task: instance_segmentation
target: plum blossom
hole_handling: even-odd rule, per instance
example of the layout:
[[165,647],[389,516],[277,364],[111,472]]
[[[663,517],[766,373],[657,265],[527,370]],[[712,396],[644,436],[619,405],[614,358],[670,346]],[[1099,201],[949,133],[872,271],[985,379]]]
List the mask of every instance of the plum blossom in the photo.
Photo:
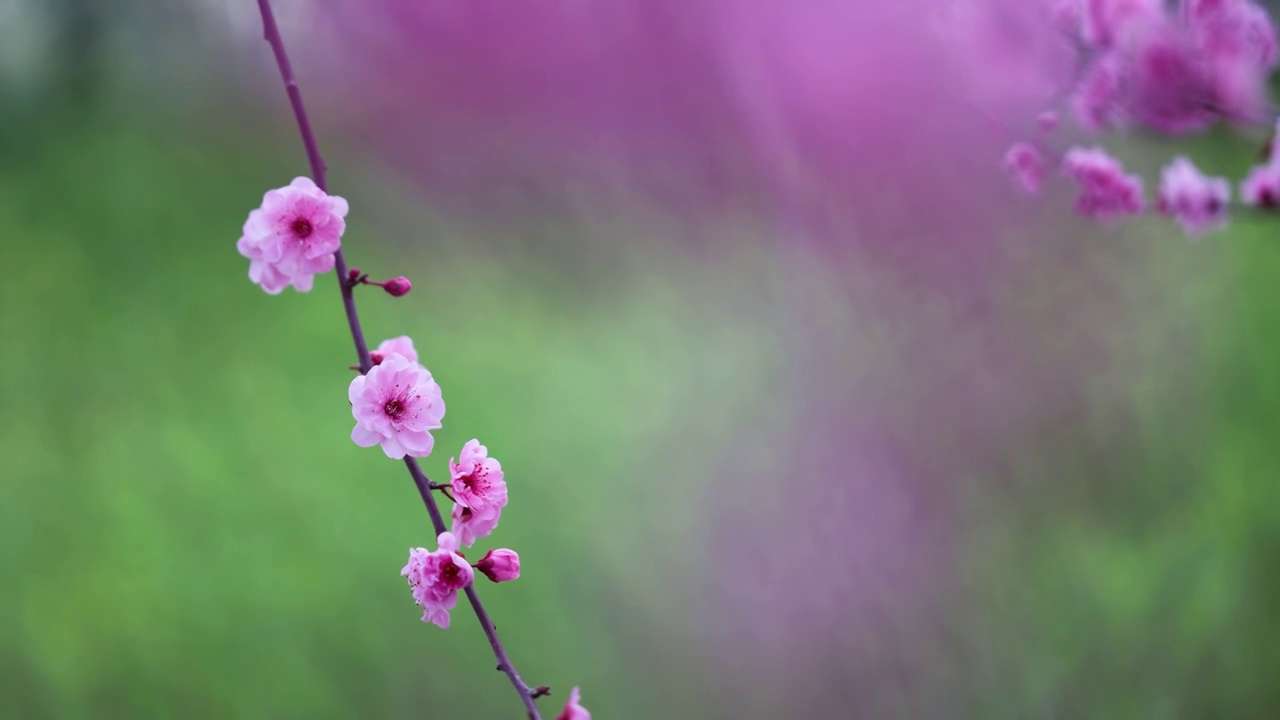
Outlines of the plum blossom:
[[1143,185],[1141,177],[1125,174],[1122,164],[1100,148],[1085,149],[1073,146],[1067,153],[1063,162],[1063,174],[1077,182],[1081,189],[1075,203],[1075,210],[1082,215],[1103,220],[1110,220],[1120,216],[1140,213],[1143,208]]
[[326,194],[307,178],[298,176],[288,186],[267,191],[260,207],[250,212],[237,245],[239,253],[250,260],[249,278],[270,294],[278,294],[291,284],[298,292],[309,292],[313,286],[314,275],[330,271],[335,265],[334,253],[340,249],[340,239],[344,231],[348,204],[343,198]]
[[1045,174],[1045,166],[1043,158],[1040,153],[1033,145],[1023,142],[1015,143],[1007,152],[1002,163],[1005,170],[1013,180],[1020,191],[1028,195],[1035,195],[1039,193]]
[[392,353],[370,369],[368,374],[354,378],[349,388],[349,398],[356,423],[351,435],[353,441],[362,448],[380,444],[386,455],[394,460],[407,456],[426,457],[432,452],[434,440],[429,430],[440,428],[445,406],[439,386],[427,369],[401,355]]
[[[1244,105],[1248,100],[1235,98],[1241,91],[1228,72],[1219,77],[1187,33],[1171,21],[1151,22],[1137,32],[1123,59],[1125,113],[1138,123],[1157,131],[1169,134],[1180,134],[1199,130],[1211,124],[1219,114],[1217,110],[1219,95],[1231,95],[1233,105]],[[1230,85],[1223,85],[1222,80],[1230,80]]]
[[1196,237],[1225,224],[1227,207],[1230,199],[1230,184],[1226,178],[1205,176],[1189,159],[1179,156],[1163,169],[1161,182],[1158,192],[1158,210],[1174,217],[1189,236]]
[[580,704],[581,699],[581,695],[579,687],[575,686],[571,691],[567,702],[560,714],[556,716],[556,720],[590,720],[591,716],[589,711]]
[[479,443],[477,439],[473,439],[464,444],[457,460],[450,459],[451,488],[458,503],[478,513],[501,510],[508,502],[507,488],[504,479],[504,473],[498,460],[487,456],[487,447]]
[[500,512],[478,513],[460,504],[455,504],[451,514],[452,526],[452,532],[456,534],[463,545],[470,547],[480,538],[488,536],[496,527],[500,518]]
[[495,583],[518,579],[520,574],[520,559],[517,553],[509,549],[502,548],[490,550],[474,567]]
[[424,609],[422,620],[447,629],[450,624],[449,612],[456,604],[458,591],[466,588],[473,582],[474,574],[472,568],[457,551],[458,545],[456,537],[447,531],[437,536],[438,551],[430,552],[423,548],[411,548],[408,563],[401,571],[401,575],[407,577],[415,602]]
[[400,336],[382,341],[370,355],[372,364],[377,365],[381,363],[385,357],[391,354],[400,354],[411,362],[418,362],[419,358],[411,338],[407,336]]
[[479,538],[489,535],[499,522],[501,511],[508,503],[507,489],[501,465],[496,459],[488,457],[486,446],[480,444],[477,439],[472,439],[465,444],[456,460],[450,458],[451,489],[454,493],[456,504],[452,512],[453,532],[457,534],[463,544],[469,547]]
[[1266,101],[1266,74],[1277,62],[1276,32],[1266,11],[1251,0],[1184,0],[1175,8],[1159,0],[1079,0],[1074,17],[1092,64],[1078,84],[1072,101],[1077,119],[1085,130],[1096,130],[1130,122],[1162,133],[1179,134],[1201,130],[1219,119],[1241,122],[1254,122],[1262,115]]

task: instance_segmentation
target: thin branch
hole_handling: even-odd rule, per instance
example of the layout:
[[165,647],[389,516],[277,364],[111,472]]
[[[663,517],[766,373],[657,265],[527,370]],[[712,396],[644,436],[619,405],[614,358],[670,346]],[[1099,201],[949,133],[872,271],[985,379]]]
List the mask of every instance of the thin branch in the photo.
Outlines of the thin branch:
[[[263,22],[264,38],[272,49],[293,110],[311,168],[315,184],[324,192],[328,192],[325,164],[321,155],[269,0],[257,0]],[[500,668],[504,671],[519,694],[531,720],[541,720],[535,701],[535,691],[525,684],[511,663],[491,621],[473,586],[467,586],[465,593],[489,641]],[[350,331],[357,354],[361,374],[367,373],[372,367],[369,349],[363,334],[343,253],[340,248],[335,254],[335,272],[341,292]],[[415,458],[406,457],[404,461],[418,489],[437,535],[448,530],[431,491],[432,483],[422,471]]]

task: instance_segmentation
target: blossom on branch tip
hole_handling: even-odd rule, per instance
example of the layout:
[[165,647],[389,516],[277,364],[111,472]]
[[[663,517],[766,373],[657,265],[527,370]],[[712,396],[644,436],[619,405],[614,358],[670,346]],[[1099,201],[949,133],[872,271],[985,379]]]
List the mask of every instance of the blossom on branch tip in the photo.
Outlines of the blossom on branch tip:
[[496,583],[518,579],[520,575],[520,558],[515,551],[504,548],[490,550],[474,567],[486,576],[490,580]]
[[388,355],[398,354],[413,362],[417,363],[419,358],[411,338],[407,336],[399,336],[381,342],[374,351],[370,353],[372,364],[379,365]]
[[412,288],[412,284],[407,278],[400,276],[388,280],[381,285],[386,293],[394,297],[400,297],[408,293]]
[[1043,158],[1040,153],[1032,144],[1020,142],[1013,145],[1005,154],[1002,165],[1013,180],[1020,191],[1028,195],[1035,195],[1039,193],[1045,174],[1045,167]]
[[1177,157],[1162,170],[1162,178],[1158,193],[1158,208],[1161,212],[1173,216],[1189,236],[1196,237],[1225,224],[1227,208],[1230,198],[1230,185],[1226,178],[1205,176],[1191,161],[1184,157]]
[[250,212],[237,245],[238,252],[250,260],[249,278],[270,294],[277,294],[290,285],[300,292],[312,290],[314,275],[331,271],[335,262],[334,253],[340,249],[340,239],[344,231],[348,204],[343,198],[326,194],[307,178],[298,176],[290,185],[267,192],[260,207]]
[[1077,182],[1081,189],[1073,207],[1082,215],[1102,220],[1111,220],[1120,216],[1138,214],[1143,210],[1143,185],[1141,177],[1125,174],[1122,164],[1100,148],[1085,149],[1074,146],[1067,152],[1062,165],[1063,174]]
[[567,702],[560,714],[554,720],[590,720],[591,716],[589,711],[581,705],[581,695],[579,687],[575,686],[571,691]]
[[446,531],[437,537],[438,551],[429,552],[423,548],[411,548],[408,562],[400,574],[408,579],[415,602],[424,609],[422,621],[433,623],[442,628],[448,628],[450,624],[449,610],[456,606],[457,592],[472,584],[474,576],[473,569],[457,551],[458,545],[456,537]]
[[429,430],[440,428],[445,409],[439,386],[427,369],[401,355],[393,353],[388,355],[365,375],[354,377],[349,388],[349,398],[356,423],[351,435],[353,441],[362,448],[380,444],[386,455],[393,459],[401,459],[406,456],[425,457],[431,453],[434,440]]

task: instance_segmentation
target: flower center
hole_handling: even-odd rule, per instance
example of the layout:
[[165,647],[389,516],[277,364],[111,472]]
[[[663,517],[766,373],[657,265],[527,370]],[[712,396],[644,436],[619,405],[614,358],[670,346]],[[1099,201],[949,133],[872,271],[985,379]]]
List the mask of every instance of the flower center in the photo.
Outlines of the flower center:
[[440,570],[440,580],[447,585],[456,585],[460,584],[460,569],[456,563],[450,561]]
[[462,482],[469,490],[482,492],[488,488],[487,476],[482,469],[478,469],[470,473],[459,478]]
[[306,239],[313,231],[313,227],[309,219],[303,217],[299,217],[294,220],[291,226],[292,231],[298,239]]
[[384,413],[391,419],[397,419],[404,413],[405,408],[402,402],[398,399],[393,399],[386,402],[384,406]]

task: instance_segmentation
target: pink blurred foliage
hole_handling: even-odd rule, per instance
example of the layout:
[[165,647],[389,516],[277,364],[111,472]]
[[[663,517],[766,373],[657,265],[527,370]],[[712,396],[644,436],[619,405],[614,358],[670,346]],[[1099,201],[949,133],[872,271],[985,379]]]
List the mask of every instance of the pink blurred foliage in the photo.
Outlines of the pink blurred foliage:
[[734,717],[776,717],[754,706],[764,697],[787,697],[788,717],[907,717],[902,708],[882,705],[898,694],[924,693],[942,658],[935,657],[912,668],[902,661],[927,655],[945,619],[943,603],[956,581],[961,537],[948,496],[912,456],[917,452],[881,427],[881,421],[857,422],[846,409],[824,412],[827,427],[788,447],[796,459],[795,476],[778,478],[776,493],[757,483],[733,484],[740,491],[782,497],[771,513],[763,503],[724,500],[737,512],[716,512],[701,550],[715,562],[720,583],[699,586],[689,600],[704,652],[731,677],[770,677],[771,683],[759,692],[724,689]]
[[939,282],[990,268],[998,252],[992,217],[1004,203],[999,164],[991,162],[1065,84],[1073,71],[1071,49],[1052,24],[1049,5],[1011,0],[899,0],[893,3],[768,0],[618,0],[611,2],[488,3],[471,0],[372,0],[359,4],[329,2],[327,16],[343,34],[329,61],[342,72],[330,99],[340,98],[353,131],[381,156],[417,180],[437,205],[486,212],[516,197],[519,202],[554,203],[573,193],[597,193],[609,203],[608,189],[621,187],[625,203],[648,203],[679,217],[744,206],[780,228],[781,236],[829,250],[856,248],[908,274]]
[[[858,334],[889,328],[889,344],[903,353],[868,382],[851,371],[849,353],[821,327],[822,304],[796,312],[787,358],[811,384],[779,391],[776,404],[795,421],[790,432],[768,439],[769,450],[796,462],[784,475],[746,460],[703,479],[714,509],[701,540],[718,567],[713,577],[690,580],[691,604],[716,658],[762,675],[798,668],[818,657],[853,658],[872,674],[839,686],[874,698],[878,675],[877,650],[933,632],[945,619],[937,604],[952,588],[964,537],[951,490],[959,444],[972,457],[999,458],[1009,433],[1084,402],[1081,387],[1107,363],[1099,325],[1124,313],[1101,286],[1079,296],[1069,276],[1091,261],[1056,227],[1010,197],[1000,159],[1012,141],[1036,133],[1038,117],[1079,80],[1076,53],[1055,22],[1056,3],[1030,0],[634,0],[497,3],[480,0],[368,0],[360,4],[329,1],[326,6],[344,41],[325,48],[342,73],[327,97],[366,146],[418,182],[426,203],[484,214],[519,195],[524,202],[552,204],[581,191],[615,203],[609,190],[621,186],[627,201],[685,217],[747,208],[782,241],[820,253],[844,296],[828,322],[848,324],[855,308],[871,318]],[[1027,256],[1052,259],[1035,322],[1056,322],[1054,339],[1033,336],[1033,322],[1010,320],[1009,298],[1024,287]],[[818,672],[845,673],[852,664],[833,662]],[[829,279],[802,275],[796,285]]]

